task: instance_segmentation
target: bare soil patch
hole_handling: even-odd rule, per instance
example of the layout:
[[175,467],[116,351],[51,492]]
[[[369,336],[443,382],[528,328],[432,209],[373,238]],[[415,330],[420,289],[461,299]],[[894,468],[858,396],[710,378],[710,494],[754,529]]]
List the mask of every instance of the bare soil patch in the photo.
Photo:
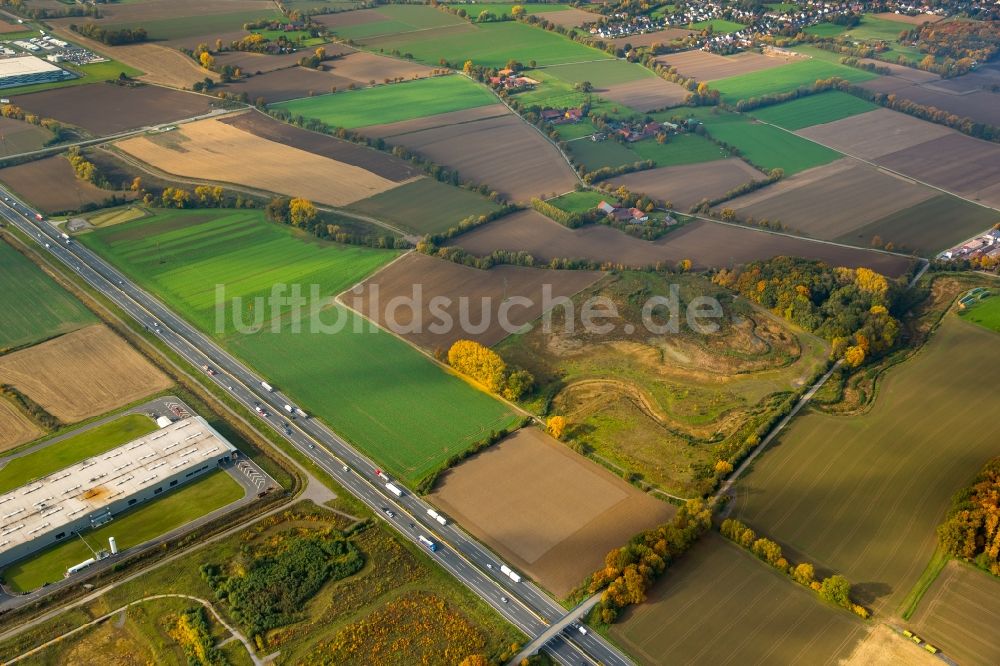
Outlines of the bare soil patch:
[[5,20],[0,20],[0,33],[5,33],[20,32],[25,30],[24,26],[16,23],[12,23]]
[[564,9],[566,10],[547,12],[538,12],[537,16],[559,26],[569,28],[581,26],[585,23],[595,23],[601,19],[602,15],[579,9]]
[[236,51],[217,53],[215,57],[217,66],[221,67],[228,65],[238,68],[246,75],[260,74],[295,67],[304,54],[300,52],[296,52],[276,55]]
[[674,508],[643,493],[534,428],[526,428],[442,475],[439,487],[430,496],[434,503],[493,548],[516,569],[525,572],[559,597],[563,597],[601,564],[606,553],[640,531],[666,521],[675,513]]
[[371,80],[381,84],[385,79],[401,77],[406,79],[423,78],[431,75],[433,68],[414,62],[366,52],[356,51],[326,64],[331,67],[334,74],[350,79],[361,85],[368,85]]
[[949,191],[1000,209],[1000,145],[970,137],[949,130],[947,135],[889,154],[881,155],[876,162],[889,168],[920,179]]
[[556,258],[575,258],[639,268],[661,264],[672,265],[683,259],[690,259],[698,269],[732,266],[750,261],[778,256],[795,256],[822,260],[832,265],[856,268],[862,265],[892,277],[904,274],[912,261],[906,257],[833,245],[745,228],[704,221],[692,222],[655,241],[640,240],[603,225],[590,225],[579,229],[571,230],[531,210],[512,214],[456,238],[452,243],[476,255],[486,255],[498,249],[529,252],[539,261],[546,262]]
[[0,357],[0,376],[37,402],[63,422],[73,423],[108,411],[170,387],[171,380],[104,325],[95,325],[59,337],[44,343]]
[[922,105],[935,107],[953,114],[987,124],[1000,125],[1000,94],[991,91],[991,86],[1000,82],[985,78],[966,78],[976,74],[945,81],[933,80],[915,83],[900,77],[883,77],[861,83],[862,87],[879,92],[894,93],[899,97]]
[[901,664],[916,666],[940,666],[940,660],[884,624],[877,624],[847,658],[838,662],[838,666],[894,666]]
[[166,172],[180,176],[237,184],[290,196],[301,196],[316,202],[337,206],[347,204],[393,188],[397,183],[359,167],[327,158],[262,138],[215,119],[186,124],[171,132],[130,138],[118,143],[117,147],[136,158]]
[[296,66],[252,76],[226,85],[226,90],[238,94],[245,92],[252,102],[262,98],[267,103],[273,103],[330,92],[335,89],[343,90],[356,81],[328,71],[320,71]]
[[798,135],[827,146],[845,154],[871,160],[953,133],[949,128],[931,123],[888,109],[877,109],[872,111],[848,117],[834,122],[816,125],[797,131]]
[[76,210],[87,204],[101,204],[114,195],[135,198],[135,193],[104,190],[76,177],[67,159],[59,154],[38,160],[0,169],[0,180],[45,213],[50,214]]
[[132,87],[106,83],[60,88],[17,97],[17,104],[25,110],[66,123],[78,126],[97,136],[103,136],[151,125],[166,123],[205,114],[212,109],[212,99],[206,96],[149,85]]
[[959,663],[966,664],[1000,664],[1000,643],[996,639],[996,629],[1000,620],[1000,581],[986,573],[952,560],[945,568],[924,596],[912,618],[912,628]]
[[244,131],[249,132],[259,137],[364,169],[384,178],[397,182],[406,182],[423,174],[406,162],[389,154],[357,144],[303,129],[283,123],[261,113],[251,111],[247,113],[225,117],[220,121]]
[[832,240],[895,212],[919,203],[939,194],[936,190],[883,172],[854,160],[845,158],[795,175],[763,189],[724,203],[722,207],[734,208],[741,216],[781,222],[787,229],[813,237]]
[[42,430],[8,401],[0,398],[0,452],[6,451],[36,438],[43,434]]
[[537,131],[512,113],[501,116],[462,124],[441,126],[393,136],[387,140],[394,145],[402,145],[439,164],[455,168],[463,179],[487,184],[509,200],[526,201],[533,197],[564,193],[573,189],[577,179],[556,148]]
[[502,103],[482,106],[386,124],[366,126],[360,130],[366,135],[376,138],[388,138],[425,130],[434,129],[469,123],[481,120],[497,118],[509,115],[509,111]]
[[[344,294],[343,301],[385,328],[430,351],[446,350],[458,339],[472,339],[488,346],[496,344],[512,332],[542,315],[547,300],[571,296],[594,283],[602,274],[594,271],[558,271],[500,265],[489,270],[480,270],[418,253],[412,253],[374,275],[357,289]],[[447,305],[441,300],[443,310],[454,324],[440,333],[429,330],[431,324],[442,319],[430,309],[431,299],[448,299]],[[393,307],[393,299],[410,297],[421,306],[419,310],[407,307]],[[475,326],[483,321],[489,324],[483,331],[472,334],[462,320]],[[510,327],[499,320],[501,308]],[[530,303],[522,305],[526,298]]]
[[604,88],[599,91],[602,96],[630,107],[641,112],[653,111],[683,104],[689,95],[689,91],[678,84],[667,81],[658,77],[648,77],[634,81],[617,84]]
[[690,50],[657,57],[657,61],[665,65],[675,67],[679,73],[700,81],[711,81],[751,73],[784,65],[802,59],[789,56],[770,56],[748,51],[729,56],[724,56],[700,50]]
[[722,160],[686,165],[663,167],[631,173],[613,179],[614,186],[623,185],[633,192],[640,193],[672,203],[675,209],[686,210],[704,200],[718,197],[738,186],[751,181],[766,179],[765,175],[738,158],[730,158]]
[[643,46],[650,46],[656,44],[661,44],[666,45],[675,40],[682,39],[687,36],[693,34],[694,31],[678,28],[668,28],[659,31],[608,40],[617,47],[623,47],[627,44],[634,47]]
[[894,78],[913,83],[936,82],[941,81],[940,76],[934,73],[909,67],[902,65],[869,58],[862,58],[862,62],[889,69],[892,74],[880,78],[860,83],[861,86],[875,90],[879,89],[876,82],[886,78]]

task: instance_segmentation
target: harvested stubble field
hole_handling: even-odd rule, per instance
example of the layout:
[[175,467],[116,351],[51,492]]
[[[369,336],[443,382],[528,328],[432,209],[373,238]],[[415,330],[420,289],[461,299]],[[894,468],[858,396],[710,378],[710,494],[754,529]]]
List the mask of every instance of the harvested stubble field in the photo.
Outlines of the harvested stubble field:
[[120,150],[164,172],[187,178],[207,179],[215,182],[235,184],[294,197],[304,197],[318,203],[340,206],[389,190],[399,184],[362,168],[262,138],[216,119],[210,119],[184,125],[172,131],[129,138],[116,144]]
[[445,473],[430,497],[433,503],[498,552],[512,567],[525,573],[558,597],[564,597],[589,574],[600,567],[606,553],[642,530],[667,521],[675,512],[674,507],[643,493],[596,464],[586,460],[536,428],[526,428]]
[[427,177],[417,179],[383,193],[352,203],[348,209],[375,217],[398,227],[420,235],[444,232],[457,225],[467,217],[485,215],[499,209],[499,205],[473,191],[441,183],[435,179]]
[[838,666],[895,666],[902,664],[909,666],[940,666],[940,659],[927,651],[885,624],[877,624],[869,629],[869,633],[854,649],[849,656],[839,662]]
[[[94,231],[79,239],[115,263],[145,287],[150,288],[207,334],[216,336],[229,349],[275,383],[308,412],[318,416],[408,484],[415,484],[453,455],[496,430],[513,425],[515,417],[508,407],[439,367],[409,345],[333,302],[333,298],[396,256],[395,252],[328,243],[265,221],[262,212],[253,210],[215,210],[207,211],[165,211],[153,217]],[[309,304],[297,313],[286,307],[276,319],[263,306],[253,307],[254,299],[267,297],[276,285],[299,285]],[[216,284],[227,285],[222,332],[217,328]]]
[[663,167],[631,173],[611,179],[614,186],[623,185],[631,191],[672,203],[672,207],[679,210],[687,210],[704,200],[710,200],[723,195],[739,186],[752,181],[765,179],[767,176],[738,158],[730,158],[722,160],[668,167]]
[[102,189],[76,177],[68,160],[61,154],[0,169],[0,181],[45,213],[50,214],[77,210],[89,204],[101,205],[111,197],[115,196],[133,199],[137,195],[133,192],[120,192]]
[[[364,282],[360,291],[353,290],[344,296],[344,301],[381,326],[432,352],[447,349],[458,339],[472,339],[488,346],[495,344],[511,333],[541,316],[547,300],[551,307],[553,299],[570,296],[594,283],[602,274],[591,271],[559,271],[509,266],[498,266],[488,270],[480,270],[418,253],[412,253],[377,273]],[[480,331],[463,331],[463,326],[449,326],[439,332],[430,325],[443,320],[458,323],[463,321],[484,329]],[[392,307],[393,299],[412,297],[418,308]],[[431,312],[431,300],[439,302],[442,310]],[[507,323],[500,321],[500,308]],[[526,298],[530,303],[522,304]]]
[[493,105],[497,103],[495,95],[486,88],[463,76],[451,75],[305,98],[277,105],[291,114],[314,118],[335,127],[355,128],[393,123],[476,107]]
[[871,160],[948,135],[955,131],[940,125],[931,123],[888,109],[877,109],[870,112],[852,116],[836,121],[799,130],[796,134],[848,155]]
[[1000,348],[993,333],[948,314],[921,352],[890,371],[880,384],[873,408],[861,415],[839,416],[811,413],[798,417],[737,486],[733,514],[790,550],[794,559],[814,562],[819,569],[841,572],[855,585],[856,599],[878,612],[893,613],[926,566],[936,546],[935,530],[957,489],[961,488],[996,451],[996,435],[973,418],[977,414],[991,414],[1000,410],[1000,393],[982,390],[982,379],[1000,371]]
[[[832,163],[803,172],[765,188],[721,204],[719,208],[733,208],[742,218],[751,217],[757,220],[779,221],[789,231],[827,240],[850,238],[852,244],[868,247],[872,236],[857,237],[857,230],[896,212],[913,206],[938,195],[936,190],[880,171],[863,163],[845,158]],[[912,247],[904,235],[895,235],[884,239],[900,246]],[[941,224],[942,230],[947,232],[947,224]]]
[[545,198],[572,190],[579,180],[556,148],[534,128],[512,113],[501,116],[463,123],[409,131],[405,123],[397,123],[395,128],[380,127],[380,133],[389,133],[388,142],[394,145],[403,145],[436,163],[456,169],[463,180],[486,184],[508,200],[525,201],[533,197]]
[[0,135],[2,139],[0,143],[0,156],[5,156],[34,151],[42,148],[54,136],[51,132],[41,127],[23,121],[7,118],[0,118]]
[[961,664],[985,665],[1000,663],[1000,644],[996,639],[996,629],[1000,621],[1000,581],[994,576],[953,560],[945,568],[924,595],[911,619],[910,628]]
[[656,57],[657,62],[669,66],[675,67],[680,74],[701,81],[710,81],[743,75],[763,70],[770,69],[801,60],[791,56],[769,56],[749,51],[729,56],[723,56],[698,49]]
[[97,321],[96,317],[27,258],[8,244],[4,239],[0,239],[0,353],[37,343],[52,337],[73,331]]
[[423,174],[405,161],[386,153],[327,135],[310,131],[278,121],[264,114],[253,111],[242,114],[227,116],[220,121],[261,138],[361,168],[379,176],[397,182],[409,181]]
[[74,423],[109,411],[170,387],[173,382],[109,329],[101,324],[63,335],[47,342],[0,357],[0,376],[64,423]]
[[899,210],[833,240],[858,245],[866,245],[876,235],[884,242],[891,242],[898,248],[916,252],[921,255],[929,257],[986,229],[1000,220],[1000,212],[945,194],[940,194],[910,207]]
[[[710,470],[717,460],[729,458],[789,393],[805,385],[820,369],[828,354],[826,343],[736,299],[701,277],[619,273],[580,292],[573,300],[574,317],[568,315],[564,306],[554,307],[550,316],[527,332],[509,337],[496,348],[509,365],[527,368],[535,378],[538,392],[526,398],[526,405],[533,410],[563,415],[569,423],[565,437],[576,448],[590,453],[658,488],[683,497],[701,496],[710,489],[713,478]],[[705,296],[717,299],[723,308],[717,331],[701,333],[682,320],[677,331],[654,333],[645,323],[642,309],[648,298],[668,297],[675,285],[680,315],[694,298]],[[590,332],[581,320],[588,301],[614,304],[607,331]],[[667,322],[667,308],[658,308],[652,320],[659,326]]]
[[581,26],[585,23],[593,23],[599,21],[602,17],[598,14],[580,9],[572,8],[566,9],[559,11],[540,11],[535,8],[531,8],[528,13],[533,13],[546,20],[557,25],[569,28]]
[[1000,145],[966,136],[949,129],[949,134],[918,145],[879,157],[876,162],[886,167],[921,180],[947,191],[1000,209]]
[[[797,584],[712,531],[692,547],[653,588],[646,602],[629,610],[611,629],[611,634],[631,654],[650,666],[663,663],[663,655],[669,655],[672,663],[697,664],[764,664],[768,663],[837,665],[864,637],[865,625],[844,611],[825,604],[811,591]],[[725,636],[725,640],[712,640],[711,636]]]
[[30,420],[8,401],[0,398],[0,452],[6,451],[40,436],[43,432],[35,423]]
[[826,244],[798,238],[704,221],[691,222],[655,241],[644,241],[603,225],[597,224],[571,230],[532,210],[514,213],[454,239],[450,242],[476,255],[487,255],[498,249],[527,252],[543,263],[562,258],[578,259],[641,268],[661,263],[671,265],[688,258],[697,269],[723,267],[776,256],[795,256],[822,260],[832,265],[851,267],[865,266],[891,277],[899,276],[908,270],[912,260],[906,257]]
[[78,126],[97,136],[103,136],[137,128],[171,122],[208,113],[212,107],[212,99],[203,95],[179,91],[151,85],[123,86],[112,83],[97,83],[91,85],[62,88],[25,95],[17,98],[18,106],[39,116],[53,118],[62,122]]

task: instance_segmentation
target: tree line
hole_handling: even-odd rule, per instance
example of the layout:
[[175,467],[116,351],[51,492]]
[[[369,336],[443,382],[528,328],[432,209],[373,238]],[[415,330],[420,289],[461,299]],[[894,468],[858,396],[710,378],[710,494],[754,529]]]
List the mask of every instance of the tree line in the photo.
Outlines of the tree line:
[[884,355],[896,345],[899,332],[899,323],[892,314],[901,293],[900,285],[869,269],[832,268],[819,261],[787,257],[776,257],[769,260],[751,262],[738,268],[721,270],[712,278],[715,283],[738,292],[750,300],[831,342],[833,358],[842,358],[852,368]]
[[996,576],[1000,576],[1000,456],[989,461],[974,479],[971,485],[961,490],[954,496],[946,521],[937,528],[939,543],[950,555],[973,563]]
[[406,240],[389,233],[385,234],[351,231],[352,224],[349,219],[329,213],[320,212],[312,202],[305,198],[275,197],[265,207],[265,214],[270,221],[302,229],[320,238],[344,244],[359,245],[380,248],[405,248],[410,246]]
[[107,45],[113,46],[146,42],[148,38],[147,32],[143,27],[132,28],[128,27],[118,28],[109,28],[93,23],[87,23],[82,25],[70,24],[70,29],[85,37],[97,40]]
[[851,583],[843,576],[836,573],[820,581],[816,579],[814,564],[804,562],[794,565],[784,557],[781,546],[772,540],[764,537],[760,537],[748,526],[736,519],[725,519],[720,526],[720,532],[723,536],[747,550],[780,572],[789,576],[793,581],[813,590],[824,600],[851,611],[864,619],[870,617],[869,611],[863,606],[851,600]]

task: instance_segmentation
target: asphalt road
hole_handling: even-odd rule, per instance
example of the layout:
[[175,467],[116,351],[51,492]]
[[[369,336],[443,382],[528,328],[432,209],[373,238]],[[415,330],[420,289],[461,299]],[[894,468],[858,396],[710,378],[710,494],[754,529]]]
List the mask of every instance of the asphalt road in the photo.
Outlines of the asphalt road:
[[[258,406],[268,414],[263,420],[411,541],[427,548],[417,537],[424,536],[438,544],[433,556],[438,563],[532,639],[566,616],[566,610],[528,580],[516,583],[500,572],[501,561],[456,525],[440,525],[426,513],[431,506],[404,488],[401,498],[390,493],[374,471],[379,467],[316,419],[288,416],[283,406],[296,404],[278,390],[266,391],[260,377],[88,249],[73,241],[68,242],[39,213],[15,198],[13,194],[1,188],[0,214],[116,305],[197,368],[208,364],[216,373],[211,378],[252,411]],[[604,664],[608,666],[626,666],[632,661],[594,632],[583,635],[566,630],[544,646],[562,665]]]

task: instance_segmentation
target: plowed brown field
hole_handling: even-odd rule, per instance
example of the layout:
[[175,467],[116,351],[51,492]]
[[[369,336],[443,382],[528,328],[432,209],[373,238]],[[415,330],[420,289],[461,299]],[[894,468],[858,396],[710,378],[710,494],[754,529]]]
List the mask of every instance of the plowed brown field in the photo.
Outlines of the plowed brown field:
[[912,261],[907,257],[845,247],[750,229],[703,221],[692,222],[655,241],[640,240],[609,227],[597,224],[571,230],[531,210],[512,214],[456,238],[452,243],[477,255],[486,255],[498,249],[529,252],[539,261],[547,262],[554,258],[578,258],[598,262],[621,263],[631,267],[644,267],[662,263],[672,265],[683,259],[691,259],[696,268],[724,267],[774,256],[795,256],[822,260],[832,265],[851,267],[864,266],[893,277],[906,273]]
[[526,428],[443,474],[439,486],[430,496],[431,500],[476,536],[495,549],[512,567],[529,575],[559,597],[564,597],[589,574],[600,566],[606,553],[642,530],[666,521],[675,513],[675,507],[652,498],[534,428]]
[[953,133],[949,128],[931,123],[888,109],[878,109],[828,123],[810,126],[795,133],[848,155],[871,160]]
[[171,380],[104,325],[95,325],[59,337],[41,344],[0,357],[0,376],[65,423],[73,423],[108,411],[170,387]]
[[639,111],[644,112],[658,110],[683,104],[689,95],[689,91],[678,84],[656,77],[654,78],[645,78],[630,82],[611,85],[600,90],[600,95]]
[[118,192],[100,189],[88,182],[76,178],[71,166],[65,156],[57,155],[38,160],[0,169],[0,182],[2,182],[47,214],[76,210],[87,204],[100,204],[112,196],[124,196],[135,199],[135,192]]
[[0,399],[0,452],[8,450],[38,437],[44,432],[26,417],[5,399]]
[[720,196],[740,185],[755,180],[764,180],[766,176],[738,158],[729,159],[679,166],[663,167],[631,173],[613,179],[614,186],[623,185],[633,192],[640,193],[672,203],[674,208],[681,210],[687,210],[704,199],[712,199]]
[[711,81],[750,73],[781,66],[802,59],[786,56],[769,56],[751,52],[745,52],[729,56],[724,56],[700,50],[692,50],[656,57],[657,61],[665,65],[675,67],[679,73],[700,81]]
[[[547,299],[551,307],[553,299],[571,296],[594,283],[602,274],[592,271],[559,271],[509,266],[499,266],[483,271],[413,252],[377,273],[355,290],[344,295],[343,301],[380,325],[431,351],[446,350],[458,339],[472,339],[488,346],[495,344],[517,329],[541,316]],[[444,316],[432,313],[431,301],[435,299],[454,325],[431,330],[431,325],[444,320]],[[416,304],[415,308],[393,306],[394,299],[409,298]],[[482,322],[487,324],[481,332],[472,332]],[[508,325],[500,321],[501,308]]]
[[187,124],[170,132],[127,139],[117,144],[121,150],[165,172],[185,177],[237,184],[295,197],[304,197],[315,202],[333,205],[344,205],[393,188],[397,183],[356,166],[340,162],[262,138],[215,119]]

